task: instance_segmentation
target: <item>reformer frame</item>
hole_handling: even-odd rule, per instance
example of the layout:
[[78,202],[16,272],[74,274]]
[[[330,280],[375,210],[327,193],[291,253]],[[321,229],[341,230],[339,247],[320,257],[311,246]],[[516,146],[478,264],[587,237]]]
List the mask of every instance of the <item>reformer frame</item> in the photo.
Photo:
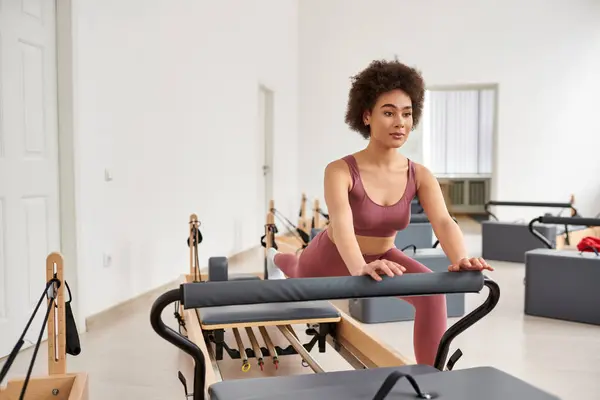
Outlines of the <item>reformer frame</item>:
[[[67,373],[66,348],[66,326],[64,285],[64,260],[62,254],[58,252],[51,252],[46,259],[46,283],[49,284],[53,279],[58,280],[58,285],[54,309],[50,314],[46,325],[48,336],[47,342],[48,352],[47,362],[48,370],[48,376],[31,377],[28,382],[24,399],[31,400],[89,400],[88,374],[83,372],[73,373]],[[5,388],[0,387],[0,400],[18,400],[26,379],[21,378],[9,379]],[[49,305],[51,300],[47,298],[45,305]]]
[[[192,357],[194,361],[194,374],[193,395],[188,395],[195,400],[202,400],[208,397],[208,390],[211,385],[223,380],[214,368],[214,356],[207,348],[200,332],[195,328],[187,338],[168,327],[162,320],[162,311],[173,302],[181,302],[185,312],[192,311],[198,307],[206,307],[230,305],[257,304],[258,300],[252,299],[253,293],[266,288],[267,301],[276,303],[312,300],[329,300],[353,297],[365,297],[439,294],[453,292],[479,292],[485,285],[489,290],[488,297],[481,305],[451,326],[442,337],[436,356],[434,368],[443,371],[452,340],[461,333],[491,312],[498,302],[500,294],[499,286],[480,272],[472,272],[432,274],[412,274],[408,276],[384,279],[389,285],[364,285],[364,277],[316,278],[324,282],[345,281],[336,288],[326,293],[316,290],[313,286],[314,279],[294,279],[253,282],[231,282],[236,285],[247,285],[246,291],[236,291],[231,302],[210,301],[210,292],[218,293],[227,282],[184,283],[179,288],[170,290],[159,297],[152,306],[150,317],[152,327],[159,336],[176,346]],[[391,350],[371,348],[372,338],[365,334],[354,337],[355,330],[340,328],[331,332],[328,341],[349,363],[354,369],[401,366],[408,365]],[[398,289],[402,282],[416,282],[421,280],[421,285],[415,285],[420,289],[408,290],[404,293]],[[203,290],[208,290],[208,299],[200,300]],[[470,282],[471,288],[466,290],[460,281]],[[481,276],[481,284],[474,287],[473,282]],[[306,351],[303,357],[311,357]],[[284,288],[280,291],[276,290],[279,286]],[[314,372],[321,373],[326,372],[321,370]],[[439,287],[431,288],[437,283]]]
[[[210,355],[213,372],[208,371],[208,379],[221,380],[218,362],[224,358],[223,350],[233,359],[240,359],[244,373],[248,370],[248,358],[255,358],[260,365],[263,359],[275,355],[274,364],[281,356],[292,355],[300,355],[309,367],[314,371],[319,371],[323,368],[308,354],[317,343],[320,352],[326,352],[325,343],[334,344],[329,336],[335,328],[339,336],[340,352],[344,353],[344,347],[361,359],[361,365],[370,367],[377,366],[410,365],[414,362],[370,336],[357,322],[333,304],[329,303],[339,316],[334,318],[313,318],[257,322],[244,322],[229,324],[202,326],[199,309],[186,310],[180,302],[179,311],[188,337],[201,348],[204,353]],[[301,248],[293,237],[275,235],[274,203],[271,199],[265,226],[265,261],[266,253],[276,240],[283,251],[294,252]],[[202,273],[198,264],[198,255],[197,242],[191,242],[196,245],[189,248],[190,271],[184,278],[184,283],[205,282],[209,281],[210,273]],[[276,327],[285,340],[290,343],[284,348],[272,344],[277,341],[271,338],[265,327]],[[307,343],[300,343],[292,325],[302,325],[306,324],[308,328],[306,333],[313,338]],[[200,223],[196,214],[191,214],[189,220],[189,229],[190,243],[197,234],[196,230]],[[224,332],[230,329],[234,335],[237,349],[232,349],[224,341]],[[252,346],[245,350],[241,344],[240,331],[245,331]],[[268,276],[265,262],[264,273],[255,273],[256,279],[264,279]],[[265,346],[258,345],[256,338],[262,336]],[[259,328],[259,334],[254,334],[253,328]]]
[[[372,336],[355,320],[330,302],[329,304],[337,311],[339,318],[324,319],[310,318],[304,320],[227,323],[223,325],[202,326],[200,317],[201,309],[185,306],[184,302],[175,288],[163,301],[157,301],[153,307],[152,324],[159,334],[194,358],[194,393],[202,393],[207,396],[208,386],[224,380],[218,362],[224,357],[223,350],[233,359],[241,359],[243,372],[248,364],[248,358],[255,358],[262,369],[265,357],[272,357],[276,366],[280,356],[291,355],[299,355],[315,373],[326,372],[311,355],[310,351],[317,342],[320,353],[326,352],[325,342],[335,351],[353,368],[357,369],[416,365],[415,361],[407,358],[394,349],[382,343]],[[434,366],[439,370],[450,369],[462,354],[459,350],[450,357],[446,366],[451,341],[466,329],[491,311],[495,306],[499,297],[499,289],[496,283],[486,278],[483,284],[489,288],[489,296],[483,304],[457,322],[449,329],[441,340]],[[187,338],[180,333],[181,339],[176,339],[169,328],[164,333],[159,311],[173,302],[178,303],[186,326]],[[209,283],[207,274],[200,274],[197,262],[197,247],[190,246],[190,273],[186,275],[181,287],[199,283]],[[274,220],[273,212],[268,212],[265,227],[265,253],[272,246],[275,239]],[[265,327],[276,327],[281,335],[289,342],[289,346],[284,348],[273,345],[273,340],[266,331]],[[310,343],[301,343],[291,325],[304,324],[308,325],[307,334],[314,336]],[[224,329],[232,329],[238,349],[232,349],[224,342],[223,333]],[[251,349],[244,348],[241,339],[240,330],[245,330],[251,343]],[[260,346],[252,328],[258,328],[266,346]],[[191,234],[198,223],[196,214],[190,217]],[[266,265],[264,273],[256,273],[256,279],[263,280],[267,275]],[[186,387],[185,379],[180,372],[179,378]],[[193,277],[200,276],[201,282]],[[203,399],[206,397],[194,397],[194,399]],[[200,381],[199,376],[205,377]]]
[[[540,216],[531,220],[528,225],[530,233],[538,239],[549,249],[566,249],[567,245],[563,243],[563,246],[554,245],[534,228],[535,223],[545,224],[570,225],[574,225],[585,226],[585,229],[574,231],[571,232],[571,238],[579,241],[585,237],[590,236],[600,237],[600,218],[563,217],[547,216]],[[573,244],[569,246],[575,248],[577,244]],[[574,234],[576,231],[577,235]]]
[[[531,202],[509,201],[489,201],[485,203],[484,210],[487,215],[497,221],[499,221],[496,215],[489,210],[490,206],[505,206],[528,207],[558,208],[561,209],[570,209],[570,215],[572,219],[579,215],[577,210],[574,205],[575,201],[574,195],[571,195],[569,201],[564,203],[556,202]],[[574,233],[580,231],[569,231],[569,224],[564,224],[565,231],[556,236],[556,247],[558,249],[569,246],[573,237],[578,238],[582,233]]]

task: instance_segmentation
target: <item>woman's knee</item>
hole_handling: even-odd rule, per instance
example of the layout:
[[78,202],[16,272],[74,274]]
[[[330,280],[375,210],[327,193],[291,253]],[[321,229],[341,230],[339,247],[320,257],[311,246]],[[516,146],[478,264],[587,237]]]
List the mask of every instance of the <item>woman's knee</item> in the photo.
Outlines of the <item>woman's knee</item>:
[[396,263],[401,265],[406,268],[406,273],[430,273],[433,271],[421,263],[406,255],[400,250],[396,248],[392,248],[382,256],[382,258]]

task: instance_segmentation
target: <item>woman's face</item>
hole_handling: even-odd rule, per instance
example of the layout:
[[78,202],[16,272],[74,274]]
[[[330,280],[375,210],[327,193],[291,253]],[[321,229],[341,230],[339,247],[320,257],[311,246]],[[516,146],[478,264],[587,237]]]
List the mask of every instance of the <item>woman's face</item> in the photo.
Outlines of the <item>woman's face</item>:
[[409,96],[401,90],[397,89],[380,95],[372,111],[365,112],[364,118],[365,124],[370,125],[371,140],[375,140],[385,147],[392,148],[399,148],[405,143],[413,127],[412,108],[412,102]]

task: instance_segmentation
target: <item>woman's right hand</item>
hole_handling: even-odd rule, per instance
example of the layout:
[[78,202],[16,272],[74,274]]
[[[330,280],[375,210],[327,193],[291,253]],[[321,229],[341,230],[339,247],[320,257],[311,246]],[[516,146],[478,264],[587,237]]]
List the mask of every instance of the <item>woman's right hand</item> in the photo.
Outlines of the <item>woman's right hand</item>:
[[365,265],[353,275],[357,276],[366,275],[371,276],[374,280],[378,281],[382,281],[381,274],[384,274],[392,277],[396,275],[402,275],[406,270],[406,268],[394,262],[387,260],[375,260]]

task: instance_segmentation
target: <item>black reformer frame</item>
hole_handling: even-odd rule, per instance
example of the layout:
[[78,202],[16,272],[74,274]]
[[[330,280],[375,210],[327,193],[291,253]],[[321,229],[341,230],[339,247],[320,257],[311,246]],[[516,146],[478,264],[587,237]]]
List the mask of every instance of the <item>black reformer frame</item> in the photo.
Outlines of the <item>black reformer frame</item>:
[[484,207],[485,213],[497,220],[498,222],[498,219],[489,209],[490,206],[509,206],[532,207],[555,208],[567,209],[565,208],[571,209],[571,216],[577,216],[578,214],[572,203],[544,202],[529,202],[507,201],[489,201],[485,203]]
[[[484,208],[486,214],[493,218],[497,221],[499,220],[489,209],[490,206],[509,206],[532,207],[554,208],[567,209],[567,208],[571,210],[571,217],[575,217],[579,215],[572,202],[561,203],[559,202],[529,202],[507,201],[489,201],[485,203]],[[569,236],[568,224],[565,224],[565,244],[570,245]]]
[[540,240],[548,249],[553,249],[554,245],[534,228],[535,223],[545,224],[568,225],[576,225],[590,227],[595,227],[600,226],[600,218],[565,217],[545,216],[540,216],[531,220],[528,225],[530,233]]
[[[167,326],[162,319],[163,310],[172,303],[180,302],[184,309],[265,303],[295,302],[370,297],[429,295],[455,293],[477,293],[485,286],[489,288],[488,297],[481,305],[451,326],[442,337],[437,351],[434,368],[443,371],[452,340],[492,311],[499,301],[500,289],[496,282],[477,271],[449,272],[430,274],[409,274],[392,278],[386,277],[380,282],[375,282],[369,277],[345,277],[236,281],[193,283],[182,283],[178,289],[170,290],[158,297],[152,306],[150,314],[150,321],[153,329],[161,337],[191,356],[194,361],[194,373],[193,394],[188,396],[196,400],[206,399],[205,387],[207,362],[201,349],[192,341]],[[332,331],[334,347],[345,359],[352,351],[343,351],[335,340],[335,331]],[[360,364],[360,360],[348,361],[352,365]]]

